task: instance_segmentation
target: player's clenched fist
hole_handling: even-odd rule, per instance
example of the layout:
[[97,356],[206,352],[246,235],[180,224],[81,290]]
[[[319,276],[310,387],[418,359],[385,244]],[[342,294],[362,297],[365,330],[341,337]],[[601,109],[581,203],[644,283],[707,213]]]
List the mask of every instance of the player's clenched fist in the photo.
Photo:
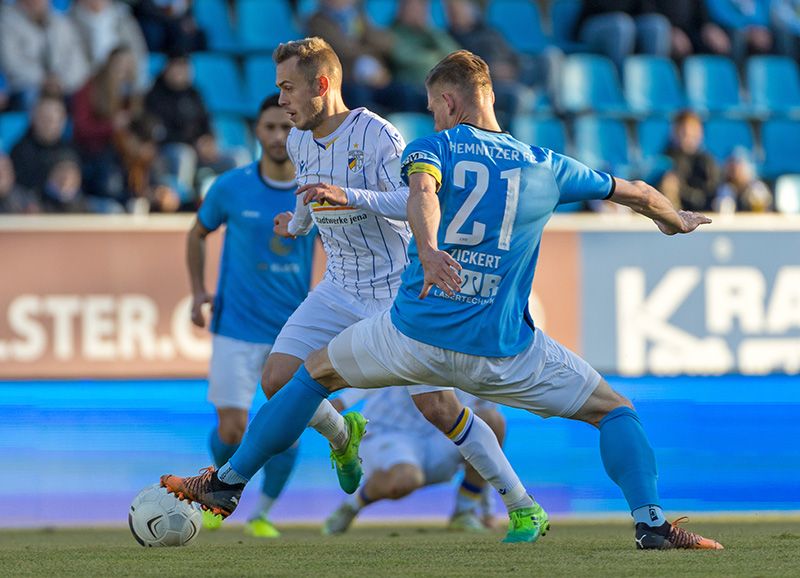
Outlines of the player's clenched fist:
[[444,251],[432,249],[425,251],[420,251],[419,255],[424,274],[423,286],[419,296],[420,299],[424,299],[434,285],[451,297],[460,291],[462,281],[459,272],[462,267],[451,255]]
[[273,231],[275,235],[287,238],[294,238],[295,236],[291,234],[288,229],[288,225],[294,214],[290,211],[286,211],[278,214],[274,218],[274,226]]
[[203,313],[203,306],[207,303],[212,305],[212,314],[213,312],[213,296],[203,292],[201,293],[195,293],[193,296],[191,311],[191,320],[194,325],[201,328],[205,327],[205,317]]

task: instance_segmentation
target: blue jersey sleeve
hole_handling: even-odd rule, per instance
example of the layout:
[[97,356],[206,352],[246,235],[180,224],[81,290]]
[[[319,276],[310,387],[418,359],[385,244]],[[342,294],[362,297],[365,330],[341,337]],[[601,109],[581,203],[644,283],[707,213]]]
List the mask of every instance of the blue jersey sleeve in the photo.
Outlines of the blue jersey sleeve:
[[582,201],[607,199],[613,194],[615,182],[610,174],[591,169],[578,161],[569,157],[550,151],[553,172],[559,191],[559,204]]
[[407,145],[403,153],[401,164],[401,177],[405,184],[408,184],[409,177],[413,174],[418,173],[424,173],[429,174],[436,179],[438,186],[442,185],[442,169],[444,158],[441,140],[434,135],[417,139]]
[[224,201],[226,194],[225,180],[227,180],[224,175],[217,178],[207,193],[198,211],[197,216],[198,221],[209,231],[215,230],[227,221],[228,216]]

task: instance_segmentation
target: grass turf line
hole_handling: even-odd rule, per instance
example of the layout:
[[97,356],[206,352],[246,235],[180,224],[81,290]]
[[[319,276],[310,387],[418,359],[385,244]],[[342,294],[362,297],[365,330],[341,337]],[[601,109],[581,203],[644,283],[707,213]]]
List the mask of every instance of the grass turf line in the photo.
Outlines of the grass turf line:
[[183,548],[143,548],[136,544],[127,529],[0,530],[0,567],[4,576],[204,576],[349,576],[454,576],[507,577],[511,574],[550,576],[726,576],[799,576],[800,572],[800,523],[795,521],[753,522],[708,521],[689,525],[689,529],[719,540],[727,549],[719,552],[691,551],[640,552],[634,549],[632,525],[620,523],[555,523],[551,532],[534,545],[498,543],[504,534],[499,531],[484,535],[449,533],[437,527],[360,527],[341,537],[323,538],[317,528],[287,528],[280,540],[260,540],[245,536],[237,526],[214,532],[202,531],[193,544]]

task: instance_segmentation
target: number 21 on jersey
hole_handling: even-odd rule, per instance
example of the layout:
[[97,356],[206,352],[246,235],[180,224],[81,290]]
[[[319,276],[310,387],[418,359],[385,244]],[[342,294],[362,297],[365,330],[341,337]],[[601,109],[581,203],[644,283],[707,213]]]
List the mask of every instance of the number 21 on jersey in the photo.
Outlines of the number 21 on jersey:
[[[445,233],[444,243],[471,246],[479,245],[484,239],[486,231],[486,224],[476,220],[472,224],[471,232],[460,232],[462,228],[489,189],[490,174],[487,166],[479,162],[463,160],[458,162],[454,168],[454,184],[458,187],[465,187],[467,174],[472,172],[476,176],[474,188],[470,191],[464,203],[454,216]],[[509,250],[512,232],[518,204],[521,171],[519,167],[501,172],[500,179],[506,183],[506,203],[497,247],[501,250]]]

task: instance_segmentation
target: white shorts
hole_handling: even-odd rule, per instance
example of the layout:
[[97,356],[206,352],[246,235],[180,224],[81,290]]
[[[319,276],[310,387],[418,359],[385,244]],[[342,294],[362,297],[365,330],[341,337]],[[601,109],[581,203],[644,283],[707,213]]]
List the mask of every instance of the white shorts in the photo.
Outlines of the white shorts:
[[424,382],[435,385],[453,385],[476,396],[502,404],[527,410],[543,417],[559,416],[570,417],[586,402],[601,381],[601,376],[584,360],[537,329],[530,345],[518,355],[499,358],[475,356],[431,346],[412,339],[399,332],[392,323],[389,312],[359,322],[345,331],[329,343],[328,354],[335,369],[352,387],[369,388]]
[[426,486],[451,480],[464,462],[456,446],[443,434],[431,436],[423,436],[396,430],[379,430],[374,432],[368,431],[361,444],[359,453],[363,461],[366,480],[376,471],[386,471],[399,464],[409,464],[417,467],[423,472]]
[[[305,360],[312,352],[322,348],[343,331],[358,322],[389,310],[394,302],[393,298],[383,299],[362,298],[358,299],[328,280],[322,280],[307,296],[285,323],[274,343],[271,352],[287,354]],[[411,395],[450,388],[415,384],[409,388]]]
[[212,340],[212,351],[209,372],[209,386],[207,398],[216,408],[234,408],[250,410],[256,389],[261,380],[264,363],[271,350],[271,345],[253,343],[214,334]]

